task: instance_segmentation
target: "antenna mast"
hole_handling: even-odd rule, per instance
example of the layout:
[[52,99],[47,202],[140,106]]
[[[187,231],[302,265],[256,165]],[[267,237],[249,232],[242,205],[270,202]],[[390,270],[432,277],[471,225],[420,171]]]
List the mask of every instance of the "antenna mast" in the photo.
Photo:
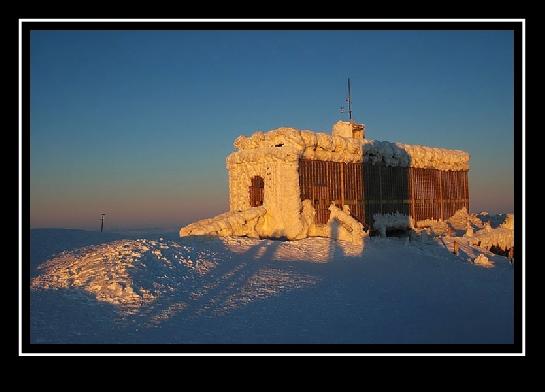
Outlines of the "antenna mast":
[[349,110],[349,119],[352,120],[352,116],[351,101],[351,91],[350,78],[348,78],[348,98],[347,98]]
[[100,231],[103,232],[104,220],[104,216],[106,215],[105,213],[101,213],[101,226]]
[[[349,118],[352,123],[352,110],[351,106],[352,102],[351,97],[351,91],[350,78],[348,78],[348,95],[346,99],[345,97],[345,102],[349,103],[348,104],[348,108]],[[343,113],[347,112],[346,111],[343,105],[340,108],[340,112]]]

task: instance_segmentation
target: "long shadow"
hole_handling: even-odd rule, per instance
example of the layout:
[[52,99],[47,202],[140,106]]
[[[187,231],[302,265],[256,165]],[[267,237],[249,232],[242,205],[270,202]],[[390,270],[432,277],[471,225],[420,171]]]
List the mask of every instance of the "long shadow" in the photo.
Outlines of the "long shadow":
[[[281,243],[280,241],[260,241],[245,252],[239,254],[235,259],[225,260],[219,264],[208,274],[194,280],[192,284],[186,286],[172,296],[160,300],[142,313],[143,318],[153,317],[159,315],[178,303],[183,303],[178,312],[173,312],[172,317],[165,318],[162,322],[166,321],[171,318],[180,318],[195,319],[208,316],[212,317],[220,313],[225,302],[240,290],[248,280],[252,278],[265,264],[261,260],[266,261],[271,260],[274,253]],[[221,250],[221,254],[231,256],[232,252],[219,238],[208,238],[207,241],[215,251]],[[235,262],[241,259],[244,261]]]
[[328,257],[329,260],[333,260],[336,252],[337,244],[335,244],[336,240],[334,240],[338,237],[339,233],[339,227],[340,223],[335,221],[333,225],[332,226],[332,238],[328,239],[330,240],[329,244]]
[[260,242],[253,246],[243,254],[244,261],[237,265],[227,271],[223,270],[217,271],[212,278],[214,279],[213,283],[203,294],[201,300],[192,302],[187,310],[195,316],[200,316],[213,313],[221,310],[221,306],[227,299],[240,290],[244,283],[258,272],[265,265],[262,261],[272,260],[272,256],[281,243],[280,241],[269,241],[265,242]]
[[[210,325],[208,320],[220,316],[241,305],[237,302],[231,302],[229,299],[241,292],[251,278],[263,268],[273,266],[282,269],[294,264],[273,262],[273,257],[284,241],[266,240],[259,240],[247,250],[241,253],[236,253],[222,239],[215,237],[191,237],[191,239],[169,238],[180,244],[189,246],[197,252],[208,250],[219,255],[219,263],[205,275],[199,275],[194,271],[194,278],[186,281],[178,286],[177,291],[168,293],[152,304],[143,306],[141,312],[125,317],[122,322],[116,322],[108,333],[109,328],[104,328],[93,332],[93,341],[110,341],[114,339],[133,341],[150,342],[150,338],[163,342],[173,336],[182,341],[192,336],[200,339],[198,326],[204,326],[206,330],[220,331],[221,318]],[[71,335],[75,336],[90,323],[76,313],[77,301],[68,307],[71,298],[66,298],[67,308],[74,310],[73,314],[64,314],[64,316],[73,317],[74,321],[68,328],[65,336]],[[76,247],[80,244],[84,246],[108,241],[103,237],[98,238],[94,236],[76,241],[61,239],[60,244],[65,244],[64,248],[59,245],[55,248],[59,251]],[[149,322],[154,316],[165,315],[155,326],[165,325],[166,329],[154,331],[143,332],[142,327],[151,326]],[[342,247],[333,239],[328,244],[332,257],[342,253]],[[49,317],[58,317],[59,312],[53,312],[51,316],[40,310],[40,325],[46,325]],[[52,299],[47,306],[54,310],[57,306],[51,292],[48,298]],[[309,255],[308,260],[292,260],[298,264],[307,261],[312,262],[312,256]],[[114,234],[110,240],[115,240],[128,237]],[[99,303],[101,307],[115,309],[112,305]],[[90,334],[86,332],[77,341],[82,341]],[[112,314],[109,315],[104,321],[113,322]],[[34,304],[39,307],[44,301],[39,301]],[[36,331],[35,337],[40,338],[40,332]],[[53,250],[49,249],[42,254],[47,254]],[[164,334],[165,330],[172,334]],[[39,245],[38,240],[34,245]],[[94,312],[93,308],[88,310]]]

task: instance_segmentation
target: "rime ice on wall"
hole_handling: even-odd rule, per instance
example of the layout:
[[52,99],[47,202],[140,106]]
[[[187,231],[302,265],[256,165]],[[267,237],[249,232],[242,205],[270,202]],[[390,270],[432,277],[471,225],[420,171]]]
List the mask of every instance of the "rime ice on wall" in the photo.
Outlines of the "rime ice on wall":
[[306,130],[300,130],[293,128],[278,128],[267,132],[258,131],[248,137],[240,136],[235,140],[234,145],[238,151],[229,155],[227,159],[227,169],[233,163],[261,160],[265,158],[271,160],[292,161],[301,158],[327,160],[342,162],[362,162],[362,141],[351,137],[333,136],[328,134]]
[[361,162],[363,156],[361,140],[290,128],[280,128],[267,132],[259,131],[248,137],[240,135],[233,144],[238,149],[227,157],[226,164],[229,174],[230,211],[243,211],[251,207],[248,192],[253,177],[258,176],[264,180],[264,198],[263,205],[268,211],[255,227],[262,237],[285,237],[289,239],[300,239],[308,236],[308,229],[302,216],[303,205],[300,199],[299,174],[298,167],[300,158],[342,162]]
[[469,154],[465,151],[430,147],[418,145],[412,145],[382,141],[370,140],[364,140],[364,144],[365,156],[364,161],[374,164],[379,162],[383,163],[387,166],[398,166],[456,171],[469,169]]
[[362,124],[358,124],[351,121],[338,121],[333,125],[332,132],[333,136],[339,136],[360,139],[365,139],[365,126]]
[[229,170],[230,206],[230,211],[243,211],[250,208],[249,189],[253,177],[258,176],[264,179],[264,198],[263,205],[267,211],[264,224],[260,226],[263,237],[281,237],[296,238],[302,229],[300,218],[301,204],[299,192],[299,179],[297,162],[291,161],[276,161],[265,158],[261,161],[242,162],[231,165]]

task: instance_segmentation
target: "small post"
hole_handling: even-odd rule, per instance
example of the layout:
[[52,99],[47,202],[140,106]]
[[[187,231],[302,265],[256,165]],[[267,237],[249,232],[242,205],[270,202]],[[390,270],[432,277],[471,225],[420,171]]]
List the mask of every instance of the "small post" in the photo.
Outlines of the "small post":
[[510,263],[513,264],[514,258],[514,247],[511,247],[509,250],[508,254],[508,258]]
[[105,214],[106,215],[105,213],[101,213],[101,225],[100,232],[103,232],[104,218]]
[[380,213],[383,214],[383,208],[382,189],[382,175],[381,177],[382,169],[382,165],[380,164],[376,166],[378,167],[379,186],[379,199]]
[[456,255],[458,255],[458,244],[456,240],[455,239],[453,249],[453,253]]

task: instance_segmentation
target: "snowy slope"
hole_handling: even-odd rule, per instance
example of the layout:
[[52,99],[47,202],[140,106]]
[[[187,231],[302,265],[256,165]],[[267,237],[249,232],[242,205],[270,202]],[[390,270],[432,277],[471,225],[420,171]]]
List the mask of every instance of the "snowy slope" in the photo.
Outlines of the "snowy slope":
[[[400,238],[366,238],[364,246],[321,238],[312,238],[290,242],[228,237],[191,237],[177,238],[175,233],[138,238],[116,239],[84,247],[86,232],[72,233],[65,231],[65,246],[71,240],[75,245],[41,263],[31,287],[31,343],[65,342],[76,343],[513,343],[513,269],[506,258],[471,246],[467,241],[461,244],[458,256],[453,256],[451,238],[441,240],[424,237],[417,241]],[[492,265],[472,263],[482,252]],[[39,241],[31,243],[33,253],[38,252]],[[60,241],[59,232],[52,232],[55,241]]]

